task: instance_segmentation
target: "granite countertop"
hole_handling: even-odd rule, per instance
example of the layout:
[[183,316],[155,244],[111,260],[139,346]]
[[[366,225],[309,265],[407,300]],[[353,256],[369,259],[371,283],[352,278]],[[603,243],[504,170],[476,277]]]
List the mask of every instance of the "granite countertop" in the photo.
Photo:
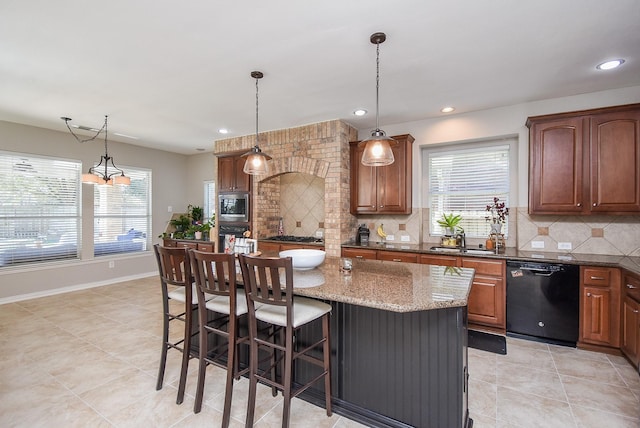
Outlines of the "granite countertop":
[[614,267],[618,267],[626,269],[640,275],[640,257],[572,253],[564,253],[537,251],[522,251],[509,247],[499,254],[479,254],[465,253],[457,251],[443,251],[433,250],[430,248],[438,245],[431,243],[420,244],[376,243],[371,242],[367,245],[354,244],[353,240],[342,244],[342,248],[386,250],[424,254],[430,254],[473,257],[492,258],[513,260],[551,262],[584,265]]
[[386,261],[354,259],[351,274],[344,274],[340,269],[340,257],[326,257],[324,263],[317,268],[307,271],[294,270],[295,294],[308,297],[357,305],[397,312],[410,312],[452,307],[466,306],[469,292],[474,274],[474,269]]

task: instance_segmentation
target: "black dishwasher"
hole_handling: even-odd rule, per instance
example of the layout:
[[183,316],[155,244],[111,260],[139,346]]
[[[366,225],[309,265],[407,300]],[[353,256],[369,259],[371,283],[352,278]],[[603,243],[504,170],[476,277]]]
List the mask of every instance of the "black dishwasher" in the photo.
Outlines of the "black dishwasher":
[[575,347],[579,333],[579,266],[566,264],[541,262],[531,262],[507,260],[506,297],[507,335]]

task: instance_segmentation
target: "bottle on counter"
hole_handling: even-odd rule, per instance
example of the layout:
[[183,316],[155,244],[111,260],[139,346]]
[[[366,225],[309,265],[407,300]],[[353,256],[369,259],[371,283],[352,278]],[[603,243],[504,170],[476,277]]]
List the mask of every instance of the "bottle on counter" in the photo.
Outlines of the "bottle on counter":
[[279,236],[283,236],[284,235],[284,231],[283,218],[281,217],[280,216],[278,230],[278,234]]

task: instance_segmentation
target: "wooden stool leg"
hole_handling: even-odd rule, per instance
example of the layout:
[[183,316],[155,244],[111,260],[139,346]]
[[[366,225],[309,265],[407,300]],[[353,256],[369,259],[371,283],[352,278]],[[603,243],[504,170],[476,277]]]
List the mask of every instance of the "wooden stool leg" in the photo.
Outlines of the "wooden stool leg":
[[236,365],[237,357],[237,346],[236,341],[237,335],[235,322],[231,319],[228,338],[227,370],[226,378],[225,397],[223,412],[223,416],[222,427],[225,428],[229,426],[230,420],[230,415],[232,400],[234,378],[235,374],[234,370],[239,366]]
[[176,402],[177,404],[181,404],[184,399],[188,366],[190,357],[191,340],[192,332],[192,313],[193,309],[191,304],[187,304],[187,310],[185,314],[185,333],[183,345],[183,350],[182,363],[179,383],[178,394]]
[[247,411],[245,427],[252,427],[254,422],[255,404],[256,398],[257,380],[256,375],[258,368],[258,346],[252,338],[250,348],[250,366],[249,377],[250,381],[248,397]]
[[165,308],[163,320],[163,338],[161,354],[160,363],[157,380],[156,390],[162,389],[165,370],[166,366],[166,362],[168,349],[167,343],[169,339],[169,318],[167,314],[167,309]]
[[194,413],[199,413],[201,410],[203,398],[205,377],[206,373],[207,364],[205,358],[207,353],[208,343],[208,335],[206,330],[200,328],[199,339],[199,358],[198,375],[196,395],[195,399],[194,408]]
[[330,319],[329,312],[323,316],[322,324],[323,336],[325,339],[323,346],[323,355],[324,371],[326,372],[324,381],[325,393],[325,403],[327,416],[332,416],[331,399],[331,358],[330,335]]
[[291,400],[292,373],[293,365],[293,327],[287,325],[285,336],[285,350],[284,363],[283,386],[284,404],[283,408],[282,425],[283,428],[289,427],[290,420]]

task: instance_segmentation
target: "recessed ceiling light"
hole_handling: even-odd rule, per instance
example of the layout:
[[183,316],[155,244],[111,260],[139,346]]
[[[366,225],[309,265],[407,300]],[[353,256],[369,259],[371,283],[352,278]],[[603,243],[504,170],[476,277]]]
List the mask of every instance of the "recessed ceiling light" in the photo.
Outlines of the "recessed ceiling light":
[[221,128],[217,131],[221,134],[227,134],[229,132],[228,129],[224,128]]
[[443,108],[442,107],[441,112],[445,113],[449,113],[454,111],[456,109],[453,107],[448,106]]
[[615,59],[617,60],[612,60],[604,62],[596,66],[597,69],[602,70],[608,70],[616,68],[624,63],[626,61],[623,59]]
[[355,110],[354,110],[353,114],[357,116],[363,116],[367,114],[368,113],[367,110],[363,109],[357,109]]

